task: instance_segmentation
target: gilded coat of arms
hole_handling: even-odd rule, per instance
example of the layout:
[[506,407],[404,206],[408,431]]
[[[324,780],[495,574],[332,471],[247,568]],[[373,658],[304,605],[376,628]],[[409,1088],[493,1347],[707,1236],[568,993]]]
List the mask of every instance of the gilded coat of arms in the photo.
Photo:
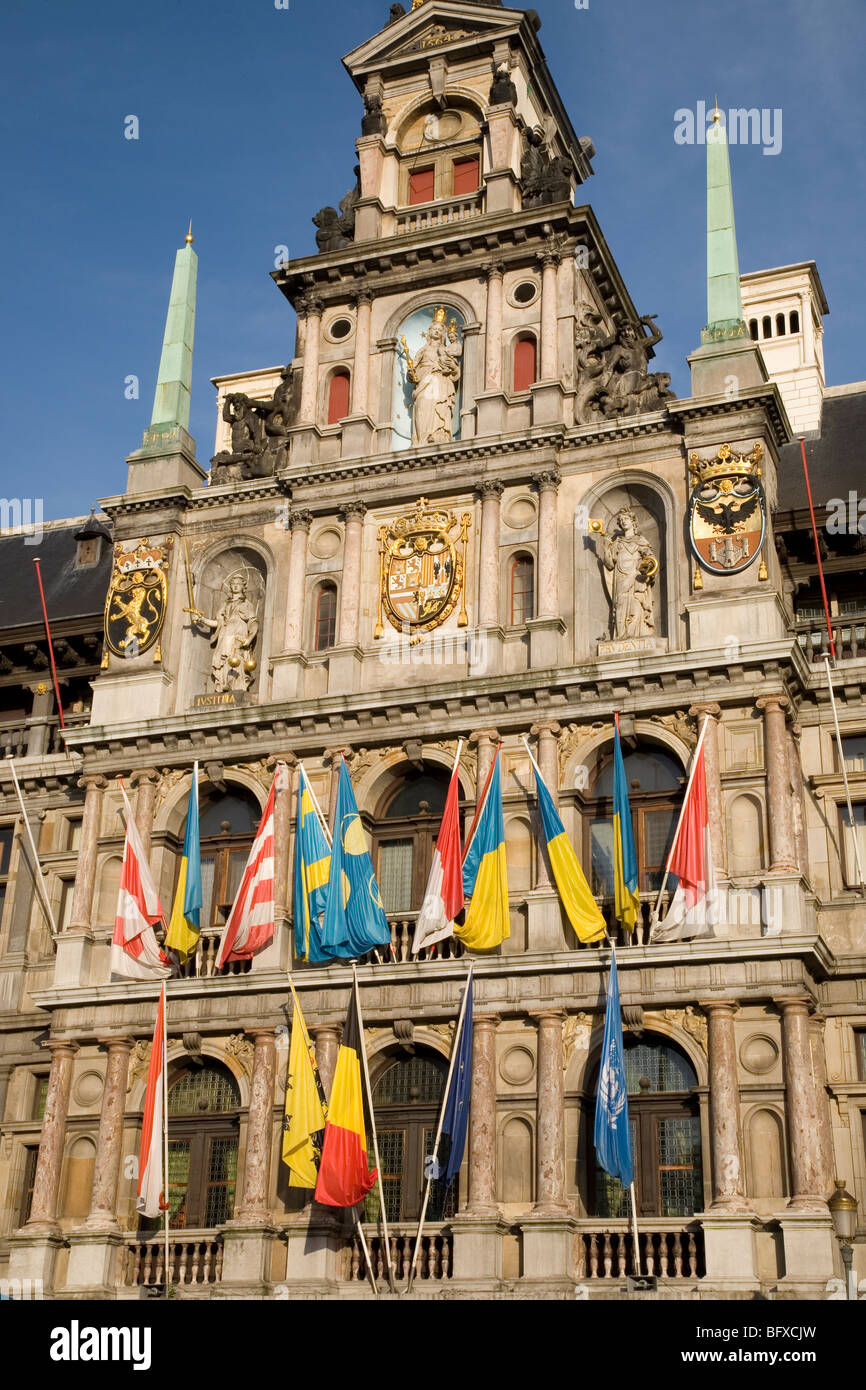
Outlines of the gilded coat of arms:
[[[715,459],[701,459],[695,451],[689,455],[689,469],[695,482],[689,506],[689,537],[693,552],[701,567],[714,574],[731,574],[743,571],[761,555],[766,533],[766,511],[760,464],[763,454],[762,444],[756,442],[749,454],[737,453],[728,443],[721,446]],[[759,578],[766,579],[766,571],[762,557]]]
[[165,618],[167,589],[167,571],[173,537],[160,544],[152,545],[146,537],[130,550],[124,550],[122,542],[115,545],[113,574],[106,602],[104,624],[106,645],[114,655],[126,658],[134,657],[144,653],[157,641]]
[[421,498],[413,511],[378,529],[380,564],[379,611],[374,636],[380,639],[384,632],[383,620],[386,616],[391,625],[402,633],[409,633],[413,642],[421,641],[424,634],[445,622],[459,602],[458,627],[468,626],[464,582],[466,555],[471,515],[465,512],[458,521],[454,513],[429,506],[427,498]]

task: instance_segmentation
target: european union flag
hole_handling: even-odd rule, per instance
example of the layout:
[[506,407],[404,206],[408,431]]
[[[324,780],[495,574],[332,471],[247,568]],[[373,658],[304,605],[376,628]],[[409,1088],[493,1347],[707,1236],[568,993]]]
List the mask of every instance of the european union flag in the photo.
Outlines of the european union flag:
[[471,1096],[471,1078],[473,1035],[473,1007],[471,979],[467,986],[468,994],[462,1029],[443,1120],[441,1140],[443,1145],[447,1142],[447,1159],[440,1175],[446,1185],[452,1181],[457,1174],[462,1162],[467,1134]]
[[595,1116],[594,1141],[599,1164],[607,1173],[619,1179],[624,1188],[628,1188],[634,1180],[633,1160],[630,1134],[620,1001],[616,961],[614,950],[611,960]]
[[356,958],[378,947],[391,947],[391,935],[345,761],[341,758],[327,898],[321,933],[321,947],[326,957]]
[[306,961],[321,962],[332,958],[322,950],[321,940],[320,917],[325,910],[330,864],[330,850],[304,770],[300,770],[295,849],[293,904],[295,952],[297,958]]

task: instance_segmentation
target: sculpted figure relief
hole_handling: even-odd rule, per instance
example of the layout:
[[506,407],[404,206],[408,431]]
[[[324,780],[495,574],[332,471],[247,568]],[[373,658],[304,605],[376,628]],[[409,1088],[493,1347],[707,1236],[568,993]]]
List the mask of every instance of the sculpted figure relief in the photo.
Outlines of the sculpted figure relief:
[[622,322],[610,334],[604,327],[601,316],[593,310],[585,310],[576,328],[575,342],[578,372],[578,391],[575,409],[577,422],[582,423],[633,415],[662,408],[675,395],[670,389],[670,375],[665,373],[647,374],[648,353],[663,338],[653,315],[642,316],[639,322],[650,330],[648,335],[637,333],[632,323]]
[[425,345],[413,360],[403,339],[403,347],[407,362],[409,379],[415,383],[413,396],[412,443],[421,444],[450,442],[453,438],[452,415],[460,378],[462,346],[457,340],[457,328],[454,319],[446,329],[445,310],[439,307],[430,328],[424,336]]
[[590,527],[603,568],[606,587],[611,601],[613,616],[611,638],[617,640],[654,635],[655,621],[653,610],[652,585],[659,568],[659,563],[648,540],[639,532],[636,516],[630,508],[623,508],[614,519],[614,531],[609,537],[605,534],[602,522],[591,522]]
[[217,484],[271,476],[286,464],[289,432],[296,410],[295,390],[291,367],[285,367],[281,373],[281,378],[270,401],[257,402],[241,392],[227,394],[223,408],[223,420],[231,426],[231,449],[221,451],[212,459],[211,482]]
[[253,683],[257,663],[253,655],[259,624],[257,606],[248,596],[246,576],[240,571],[231,575],[223,586],[225,601],[213,620],[196,609],[187,609],[198,628],[211,632],[210,642],[214,649],[211,671],[211,678],[215,692],[248,691]]

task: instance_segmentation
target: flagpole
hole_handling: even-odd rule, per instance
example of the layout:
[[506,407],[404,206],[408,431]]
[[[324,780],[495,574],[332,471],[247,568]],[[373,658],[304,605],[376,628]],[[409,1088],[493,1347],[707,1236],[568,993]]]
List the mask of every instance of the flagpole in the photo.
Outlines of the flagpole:
[[[470,959],[469,968],[454,1039],[435,1139],[431,1157],[431,1169],[437,1159],[452,1078],[461,1040],[467,1005],[472,983],[474,960]],[[411,1293],[433,1179],[431,1175],[427,1179],[412,1258],[409,1271],[407,1292]]]
[[329,847],[332,845],[332,836],[322,813],[321,808],[311,783],[307,774],[303,763],[298,763],[299,769],[305,780],[316,812]]
[[169,1235],[170,1213],[168,1150],[168,1097],[167,1074],[167,996],[165,979],[161,983],[163,1023],[163,1037],[162,1041],[163,1051],[162,1083],[163,1093],[163,1125],[164,1219],[165,1275],[165,1298],[170,1299],[170,1239]]
[[634,1266],[638,1278],[642,1277],[642,1263],[640,1253],[635,1190],[635,1184],[633,1180],[630,1185],[630,1194],[632,1229],[634,1246]]
[[652,931],[657,922],[660,905],[669,875],[670,866],[676,849],[692,785],[697,768],[699,757],[709,722],[710,716],[705,715],[694,754],[680,813],[668,856],[662,881],[656,901],[650,919],[650,941],[652,937]]
[[831,673],[830,658],[825,654],[824,659],[834,723],[840,768],[842,773],[848,812],[859,884],[861,891],[866,888],[856,830],[849,782],[843,750],[841,733]]
[[371,1086],[367,1058],[356,963],[352,962],[353,986],[360,1033],[360,1049],[369,1109],[374,1155],[374,1159],[376,1164],[383,1234],[389,1283],[392,1294],[396,1294],[396,1290],[392,1266],[385,1200],[377,1138]]
[[57,927],[42,875],[41,867],[32,831],[17,776],[14,760],[10,754],[7,760],[9,765],[29,844],[34,863],[34,881],[41,904],[46,914],[53,941],[56,942],[58,937]]

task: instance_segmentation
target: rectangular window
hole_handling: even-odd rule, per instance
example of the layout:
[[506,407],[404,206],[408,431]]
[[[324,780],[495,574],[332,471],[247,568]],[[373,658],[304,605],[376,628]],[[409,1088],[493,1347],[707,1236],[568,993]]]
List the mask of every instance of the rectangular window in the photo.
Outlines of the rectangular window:
[[3,910],[7,888],[9,871],[14,833],[14,826],[0,827],[0,925],[2,925]]
[[34,1098],[33,1118],[39,1121],[43,1121],[49,1081],[48,1074],[36,1077],[36,1086]]
[[168,1184],[169,1224],[171,1229],[183,1229],[187,1227],[187,1197],[190,1178],[190,1166],[191,1144],[190,1140],[170,1140],[168,1144]]
[[219,1138],[210,1140],[205,1197],[204,1226],[210,1228],[221,1225],[229,1219],[233,1213],[237,1172],[238,1142],[234,1137]]
[[530,557],[519,557],[512,562],[511,577],[512,588],[511,599],[511,625],[522,625],[534,618],[534,564]]
[[60,906],[57,925],[59,931],[64,932],[71,922],[74,885],[74,880],[68,879],[61,882]]
[[453,193],[455,197],[468,196],[478,191],[479,183],[479,160],[477,156],[455,161],[453,168]]
[[425,203],[434,199],[435,177],[435,170],[433,166],[422,170],[413,170],[409,176],[409,204],[413,205]]
[[612,898],[614,891],[614,863],[613,820],[605,818],[593,820],[590,826],[591,889],[594,895],[601,895]]
[[379,862],[379,879],[381,895],[386,912],[393,913],[412,910],[414,842],[411,837],[381,844]]
[[80,847],[82,824],[81,818],[69,819],[66,824],[65,849],[69,851],[77,851]]
[[855,1032],[855,1037],[857,1048],[859,1075],[860,1079],[866,1081],[866,1030]]
[[842,737],[842,747],[845,764],[848,771],[861,772],[866,771],[866,734],[865,735]]

